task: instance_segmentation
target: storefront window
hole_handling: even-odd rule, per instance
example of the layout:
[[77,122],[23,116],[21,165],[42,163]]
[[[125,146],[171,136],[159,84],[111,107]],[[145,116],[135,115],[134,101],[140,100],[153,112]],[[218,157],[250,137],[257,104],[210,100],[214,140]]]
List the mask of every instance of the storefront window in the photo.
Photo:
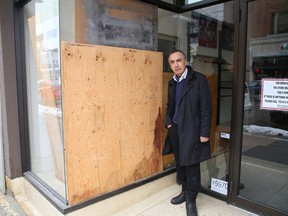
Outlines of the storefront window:
[[[269,6],[259,1],[253,1],[248,4],[248,12],[246,68],[246,76],[244,102],[243,135],[241,167],[241,182],[244,187],[239,192],[240,196],[262,205],[278,209],[286,213],[288,212],[287,200],[288,166],[288,96],[288,38],[287,17],[287,10],[283,12],[284,6],[283,1],[279,0],[274,0]],[[268,11],[262,14],[261,11]]]
[[61,76],[59,38],[59,4],[58,0],[48,1],[35,1],[30,2],[24,7],[25,29],[26,74],[29,128],[31,171],[38,177],[63,197],[65,198],[65,188],[64,161],[62,123],[61,100]]
[[[176,14],[158,9],[159,24],[158,29],[160,45],[159,50],[163,52],[166,57],[163,61],[167,61],[167,54],[175,48],[183,50],[187,54],[188,62],[194,69],[206,75],[208,79],[212,95],[213,111],[211,135],[211,145],[212,159],[201,163],[202,175],[202,186],[208,190],[212,190],[223,195],[227,195],[228,181],[228,167],[230,144],[230,135],[231,117],[232,95],[233,59],[233,38],[234,28],[233,2],[220,4],[180,14]],[[166,86],[168,79],[172,77],[173,73],[164,73],[164,95],[167,90]],[[164,156],[164,166],[170,166],[173,162],[173,157]],[[172,71],[164,64],[165,72]],[[164,96],[163,111],[165,114],[165,102],[166,98]],[[166,132],[164,130],[164,138]]]

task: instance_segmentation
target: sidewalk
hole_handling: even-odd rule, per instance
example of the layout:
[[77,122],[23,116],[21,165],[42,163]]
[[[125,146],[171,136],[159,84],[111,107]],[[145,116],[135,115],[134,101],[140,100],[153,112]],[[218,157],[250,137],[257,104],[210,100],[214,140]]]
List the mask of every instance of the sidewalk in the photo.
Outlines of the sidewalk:
[[[174,205],[170,204],[171,194],[172,191],[178,191],[178,186],[176,186],[167,189],[167,190],[149,197],[149,199],[143,201],[115,215],[116,216],[185,216],[186,214],[185,203],[178,205]],[[211,197],[204,194],[200,193],[197,199],[197,203],[198,211],[199,216],[253,216],[254,214],[245,211],[229,205],[224,202]],[[12,196],[8,195],[0,195],[0,216],[28,216],[21,208],[17,202]],[[160,202],[162,196],[168,196],[165,200]]]
[[[185,203],[178,205],[172,205],[170,202],[171,198],[179,194],[181,187],[175,183],[169,183],[175,179],[174,174],[170,175],[147,184],[115,196],[91,205],[85,208],[67,214],[67,216],[147,216],[186,216],[186,210]],[[48,216],[63,215],[55,209],[48,201],[43,202],[39,202],[37,206],[33,206],[27,199],[20,198],[20,204],[17,203],[16,199],[19,199],[19,194],[16,198],[11,195],[0,195],[0,216]],[[202,193],[200,193],[197,198],[198,216],[254,216],[256,215],[251,213],[227,204],[227,203]],[[31,187],[29,190],[35,198],[39,200],[38,195],[33,190],[37,191]],[[146,198],[139,199],[141,195]],[[34,208],[37,209],[37,211],[33,211]]]
[[[178,205],[172,205],[170,202],[171,198],[179,194],[181,187],[175,184],[165,190],[160,192],[137,204],[115,215],[116,216],[178,216],[186,216],[186,210],[185,203]],[[227,204],[226,202],[219,200],[205,194],[200,193],[197,198],[197,207],[199,216],[256,216],[251,213]]]
[[12,195],[8,194],[6,195],[0,194],[0,216],[25,216],[27,215],[22,209],[18,203],[14,198]]

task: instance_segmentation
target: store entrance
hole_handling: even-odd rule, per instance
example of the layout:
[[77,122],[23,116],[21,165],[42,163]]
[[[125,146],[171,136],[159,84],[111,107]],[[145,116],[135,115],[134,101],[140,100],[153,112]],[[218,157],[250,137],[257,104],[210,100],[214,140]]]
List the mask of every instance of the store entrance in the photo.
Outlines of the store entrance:
[[[243,32],[243,37],[246,33],[246,44],[238,51],[244,55],[239,57],[239,59],[243,58],[246,63],[240,72],[245,76],[239,79],[244,85],[238,88],[243,92],[243,114],[241,119],[242,125],[239,138],[242,140],[240,154],[235,151],[234,164],[239,162],[240,173],[234,175],[238,187],[233,188],[238,191],[231,198],[236,205],[243,206],[262,215],[287,215],[288,211],[288,96],[288,63],[287,59],[288,55],[288,2],[283,0],[267,1],[243,1],[241,6],[243,13],[241,22],[247,23],[247,31]],[[249,109],[245,109],[247,104],[250,104]]]
[[201,162],[201,181],[203,192],[209,193],[226,200],[228,192],[228,182],[230,177],[228,172],[229,168],[229,163],[230,151],[232,147],[230,138],[231,128],[231,115],[233,94],[232,92],[234,72],[233,68],[234,52],[233,42],[234,26],[233,12],[234,2],[230,1],[199,9],[179,14],[179,23],[183,26],[187,27],[187,31],[180,35],[187,35],[187,46],[187,60],[194,70],[203,73],[208,79],[209,84],[212,97],[212,120],[210,141],[211,147],[211,159]]

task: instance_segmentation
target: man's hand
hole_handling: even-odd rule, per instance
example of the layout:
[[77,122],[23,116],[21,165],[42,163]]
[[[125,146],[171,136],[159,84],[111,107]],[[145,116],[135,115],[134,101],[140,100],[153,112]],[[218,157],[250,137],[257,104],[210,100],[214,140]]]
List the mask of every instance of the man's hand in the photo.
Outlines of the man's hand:
[[209,140],[209,138],[208,137],[204,137],[200,136],[200,140],[201,144],[203,142],[208,142]]

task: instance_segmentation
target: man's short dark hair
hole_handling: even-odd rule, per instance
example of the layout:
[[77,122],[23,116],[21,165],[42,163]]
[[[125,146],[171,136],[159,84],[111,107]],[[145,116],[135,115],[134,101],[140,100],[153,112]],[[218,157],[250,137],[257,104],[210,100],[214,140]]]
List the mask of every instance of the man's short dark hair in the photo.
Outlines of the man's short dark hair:
[[181,50],[173,49],[175,50],[171,51],[168,57],[168,61],[170,57],[170,56],[175,53],[178,52],[179,52],[183,55],[185,60],[187,59],[186,54]]

